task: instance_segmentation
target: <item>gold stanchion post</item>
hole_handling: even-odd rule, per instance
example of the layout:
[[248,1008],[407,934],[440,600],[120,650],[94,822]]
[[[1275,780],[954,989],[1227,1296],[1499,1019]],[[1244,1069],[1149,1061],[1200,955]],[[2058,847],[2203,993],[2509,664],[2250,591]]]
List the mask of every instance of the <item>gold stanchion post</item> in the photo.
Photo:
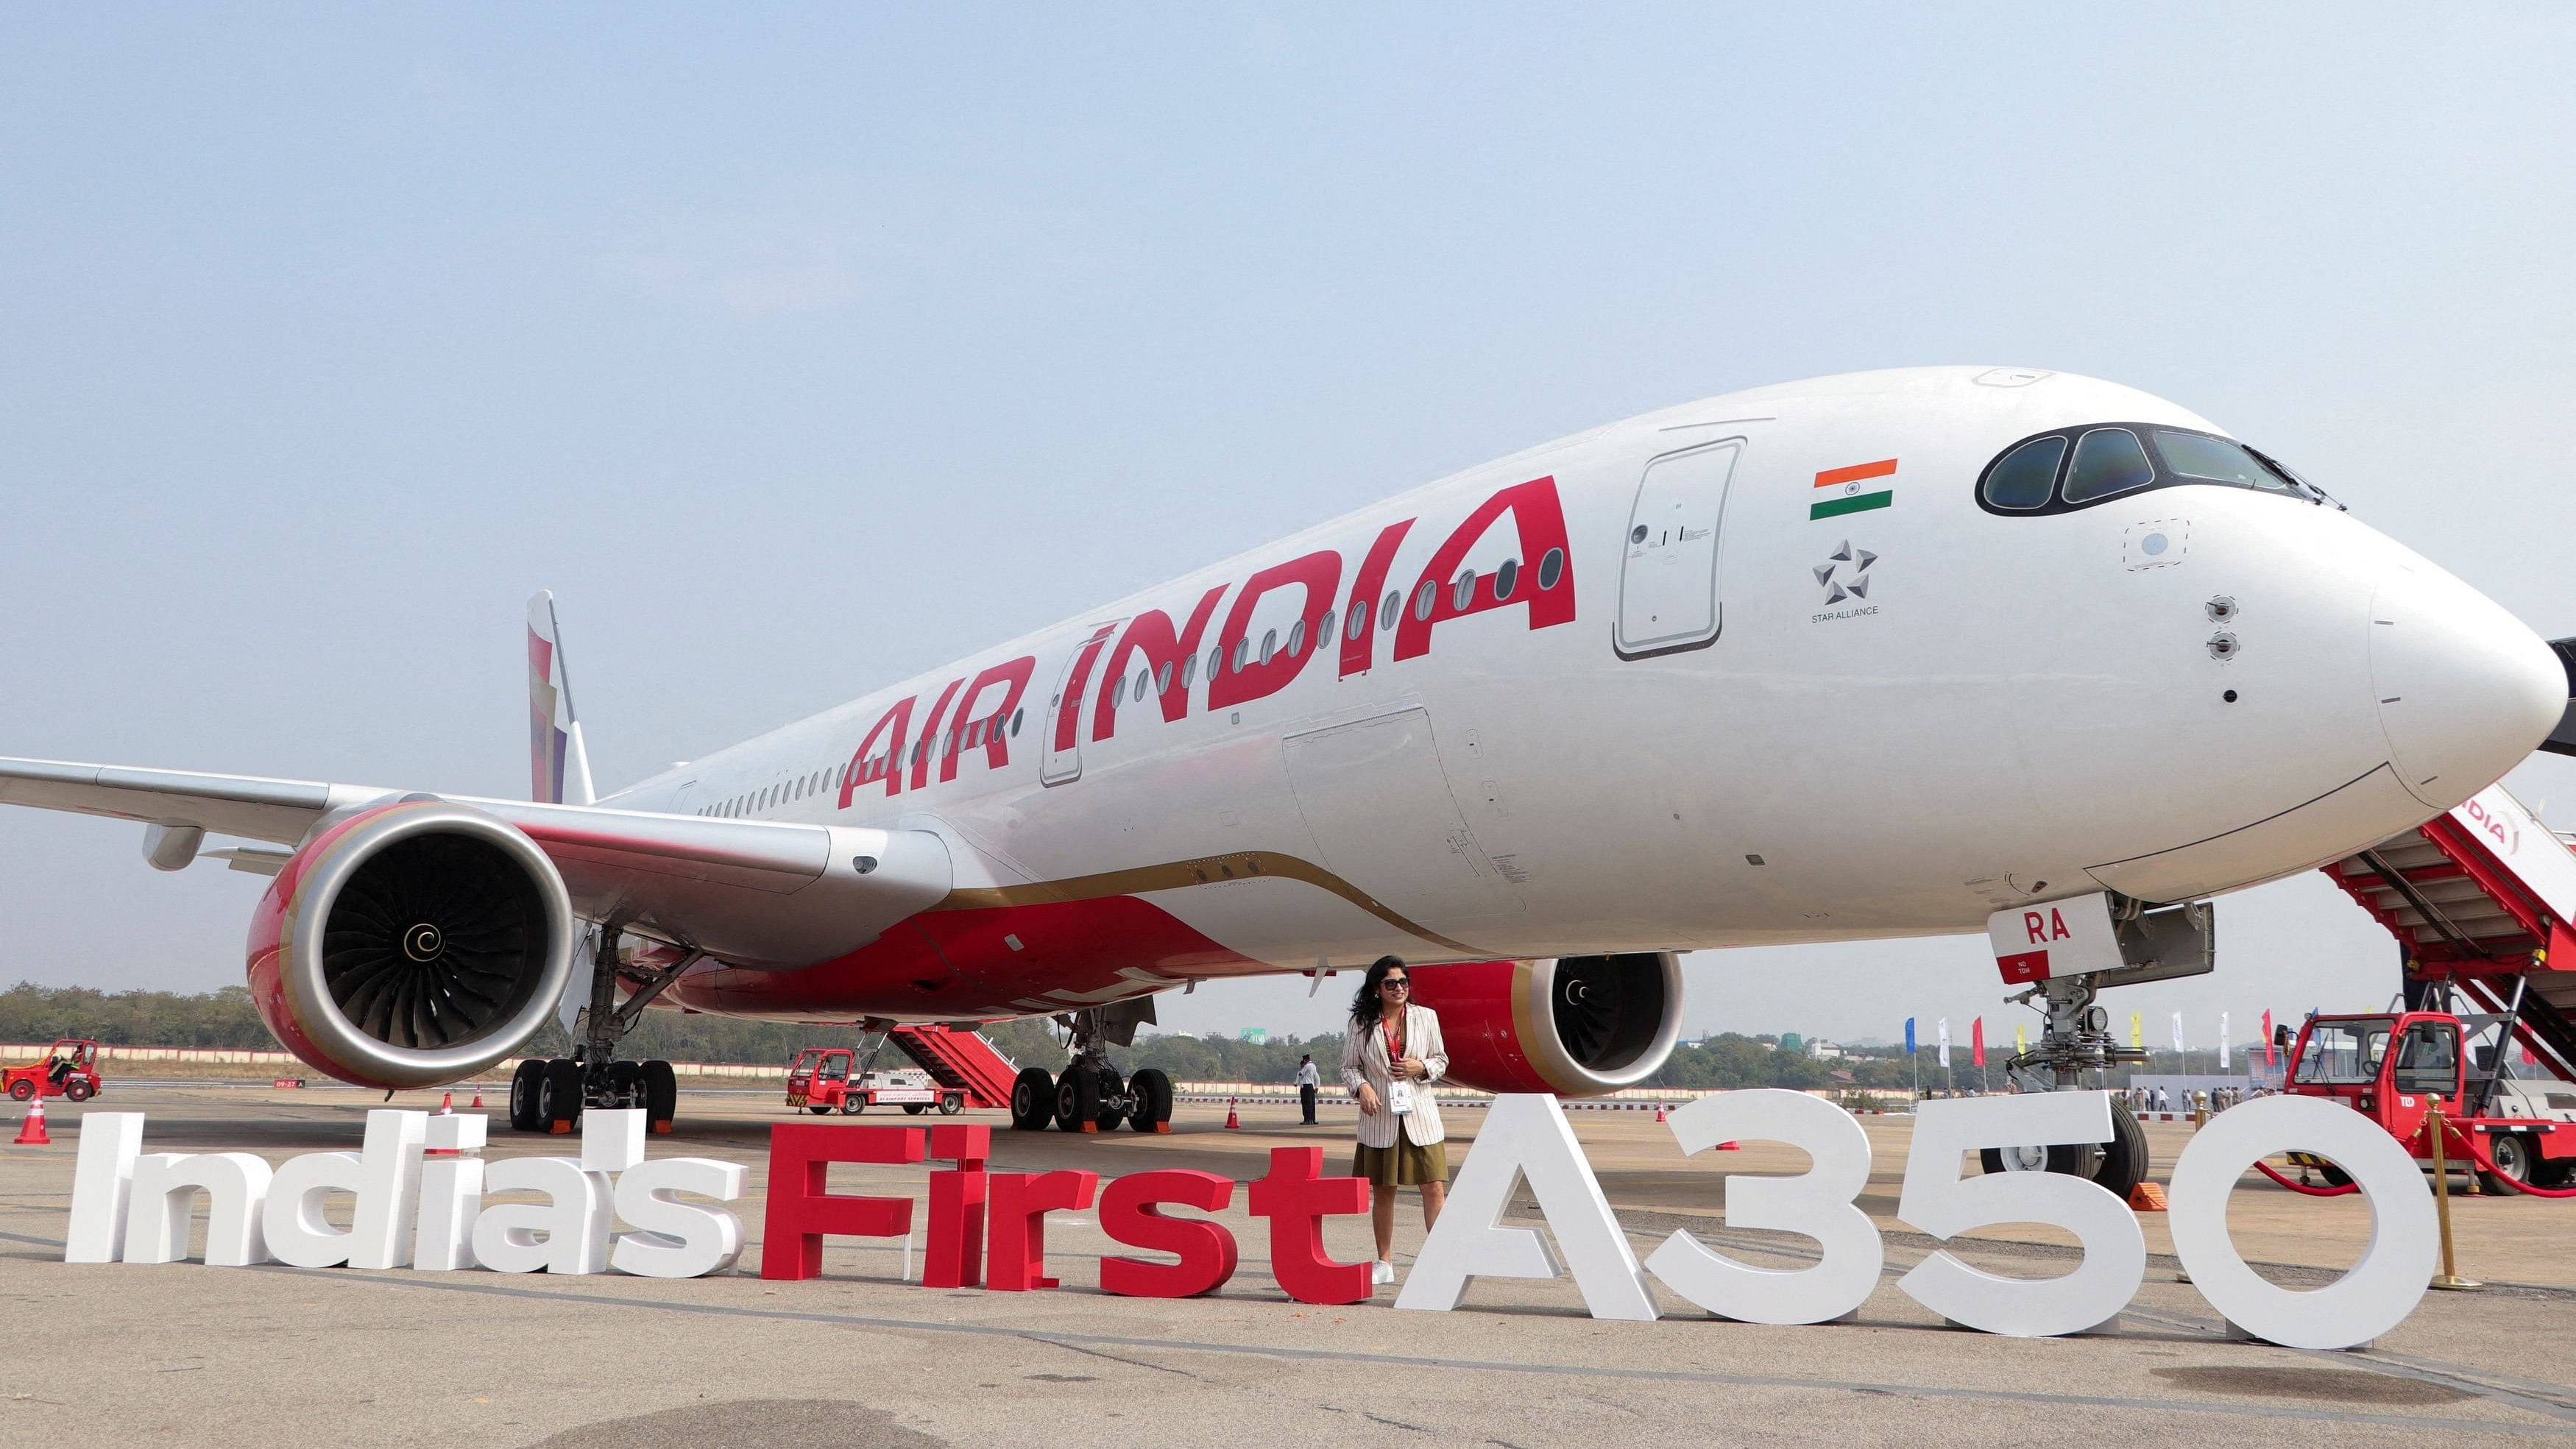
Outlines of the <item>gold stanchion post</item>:
[[2478,1290],[2486,1285],[2456,1275],[2454,1244],[2447,1182],[2446,1125],[2441,1096],[2435,1094],[2428,1097],[2427,1128],[2430,1138],[2441,1247],[2441,1272],[2430,1281],[2430,1288],[2449,1290]]

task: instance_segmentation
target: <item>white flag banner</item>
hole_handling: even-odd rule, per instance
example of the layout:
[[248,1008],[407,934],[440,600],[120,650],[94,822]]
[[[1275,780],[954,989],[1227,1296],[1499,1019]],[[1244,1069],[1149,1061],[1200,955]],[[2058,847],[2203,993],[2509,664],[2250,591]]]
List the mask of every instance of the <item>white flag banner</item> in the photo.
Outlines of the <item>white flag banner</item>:
[[2178,1053],[2187,1053],[2187,1049],[2183,1016],[2180,1011],[2174,1011],[2171,1017],[2171,1025],[2173,1048]]
[[1937,1059],[1940,1066],[1946,1069],[1951,1066],[1950,1051],[1950,1035],[1946,1017],[1938,1019],[1937,1028]]
[[2217,1053],[2219,1070],[2223,1073],[2229,1070],[2230,1056],[2230,1024],[2229,1013],[2222,1011],[2219,1024]]

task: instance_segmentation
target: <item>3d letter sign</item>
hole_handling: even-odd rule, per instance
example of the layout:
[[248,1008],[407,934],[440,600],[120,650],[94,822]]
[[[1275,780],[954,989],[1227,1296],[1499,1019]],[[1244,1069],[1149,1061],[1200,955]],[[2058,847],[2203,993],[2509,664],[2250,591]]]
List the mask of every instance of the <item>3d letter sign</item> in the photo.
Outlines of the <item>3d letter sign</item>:
[[[586,1112],[580,1155],[480,1159],[487,1119],[370,1111],[362,1151],[306,1154],[274,1167],[250,1153],[144,1154],[142,1114],[90,1112],[81,1124],[65,1262],[170,1263],[185,1254],[195,1200],[208,1200],[207,1264],[258,1264],[692,1277],[732,1271],[744,1247],[740,1220],[722,1205],[745,1195],[747,1168],[703,1157],[647,1160],[641,1111]],[[1759,1089],[1700,1098],[1669,1119],[1681,1157],[1733,1140],[1783,1141],[1811,1158],[1803,1174],[1724,1177],[1727,1226],[1799,1233],[1822,1249],[1813,1266],[1779,1271],[1732,1260],[1677,1230],[1640,1264],[1554,1097],[1498,1096],[1394,1305],[1403,1310],[1452,1310],[1475,1277],[1571,1278],[1593,1317],[1647,1322],[1659,1316],[1653,1281],[1716,1318],[1776,1325],[1848,1318],[1876,1289],[1885,1256],[1878,1229],[1853,1201],[1870,1177],[1871,1144],[1849,1113],[1803,1093]],[[2362,1344],[2402,1322],[2425,1293],[2437,1251],[2431,1193],[2407,1151],[2362,1117],[2316,1098],[2274,1097],[2243,1104],[2215,1117],[2180,1155],[2169,1191],[2173,1245],[2193,1283],[2237,1332],[2287,1346],[2320,1350]],[[1240,1261],[1234,1234],[1208,1216],[1232,1204],[1236,1183],[1210,1172],[1141,1171],[1105,1184],[1093,1172],[990,1173],[990,1128],[958,1123],[929,1128],[786,1123],[772,1127],[764,1278],[817,1276],[826,1237],[911,1237],[914,1197],[833,1195],[824,1182],[829,1163],[955,1163],[928,1173],[926,1287],[1047,1290],[1046,1217],[1093,1207],[1112,1242],[1161,1257],[1103,1256],[1098,1286],[1113,1295],[1185,1297],[1223,1289]],[[2009,1336],[2050,1336],[2104,1328],[2143,1281],[2145,1240],[2127,1204],[2087,1179],[2045,1172],[1961,1176],[1965,1155],[1983,1148],[2108,1141],[2114,1109],[2107,1092],[2073,1092],[1928,1102],[1916,1114],[1897,1216],[1940,1241],[2001,1222],[2060,1226],[2083,1247],[2074,1270],[2047,1280],[1992,1275],[1937,1250],[1898,1280],[1897,1288],[1952,1323]],[[2235,1250],[2226,1228],[2227,1197],[2252,1162],[2287,1149],[2318,1153],[2350,1175],[2372,1207],[2372,1237],[2359,1263],[2329,1288],[2293,1292],[2259,1278]],[[1247,1185],[1250,1214],[1268,1220],[1271,1275],[1288,1297],[1321,1305],[1371,1298],[1368,1265],[1335,1261],[1323,1245],[1323,1219],[1369,1211],[1364,1180],[1324,1176],[1322,1148],[1274,1148],[1267,1175]],[[1546,1229],[1504,1225],[1503,1212],[1526,1182]],[[335,1190],[355,1197],[351,1228],[332,1228],[320,1205]],[[533,1192],[542,1201],[483,1204],[486,1193]]]

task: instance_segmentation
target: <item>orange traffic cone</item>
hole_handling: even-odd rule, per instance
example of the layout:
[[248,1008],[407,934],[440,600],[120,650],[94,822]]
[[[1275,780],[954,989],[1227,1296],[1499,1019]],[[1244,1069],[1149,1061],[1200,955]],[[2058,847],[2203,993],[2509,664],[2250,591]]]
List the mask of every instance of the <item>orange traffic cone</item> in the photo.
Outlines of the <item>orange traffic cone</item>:
[[1229,1111],[1224,1127],[1230,1130],[1239,1130],[1241,1125],[1237,1108],[1237,1099],[1229,1097]]
[[440,1115],[453,1115],[453,1094],[450,1090],[443,1093],[441,1105],[438,1110]]
[[1658,1123],[1665,1123],[1668,1119],[1665,1104],[1659,1100],[1656,1107],[1654,1121]]
[[50,1145],[51,1141],[46,1125],[42,1089],[32,1100],[21,1131],[13,1141],[13,1145]]
[[470,1108],[474,1110],[481,1110],[485,1106],[480,1089],[478,1087],[474,1093]]

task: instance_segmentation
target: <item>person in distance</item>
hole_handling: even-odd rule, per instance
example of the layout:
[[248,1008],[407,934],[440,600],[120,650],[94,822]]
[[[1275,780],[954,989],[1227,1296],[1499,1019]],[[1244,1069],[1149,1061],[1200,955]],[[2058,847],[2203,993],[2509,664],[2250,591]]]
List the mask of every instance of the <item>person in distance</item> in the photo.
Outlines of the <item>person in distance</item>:
[[1396,1199],[1402,1186],[1416,1186],[1420,1191],[1426,1232],[1435,1224],[1444,1202],[1448,1176],[1443,1129],[1432,1084],[1445,1072],[1448,1062],[1436,1012],[1410,1003],[1410,973],[1400,959],[1389,955],[1372,963],[1354,997],[1341,1074],[1360,1104],[1353,1172],[1373,1185],[1372,1215],[1376,1249],[1372,1283],[1393,1282],[1392,1247]]

